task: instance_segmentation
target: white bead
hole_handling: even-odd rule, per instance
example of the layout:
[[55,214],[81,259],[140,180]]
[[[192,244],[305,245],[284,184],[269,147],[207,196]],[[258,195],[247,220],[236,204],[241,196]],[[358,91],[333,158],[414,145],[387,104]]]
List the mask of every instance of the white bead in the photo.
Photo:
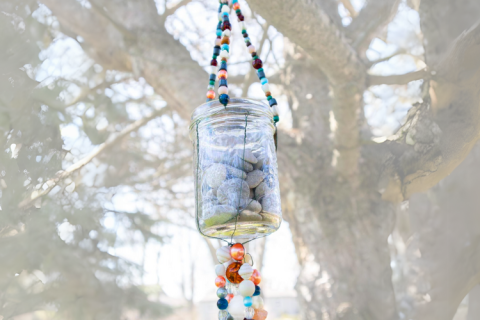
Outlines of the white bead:
[[231,259],[223,263],[223,264],[225,267],[227,269],[229,265],[235,262],[235,261]]
[[264,302],[261,296],[253,296],[252,299],[252,307],[257,310],[262,309],[263,309],[264,305]]
[[239,293],[244,297],[251,296],[254,294],[255,290],[255,284],[250,280],[245,280],[241,282],[239,286]]
[[215,271],[217,276],[225,276],[226,274],[225,266],[223,264],[219,264],[215,266]]
[[227,6],[222,6],[222,12],[226,12],[229,13],[230,12],[230,8]]
[[253,269],[251,265],[247,263],[244,263],[239,270],[239,275],[245,280],[249,280],[253,273]]
[[251,45],[249,46],[248,47],[249,52],[251,55],[254,51],[255,52],[256,49],[255,46]]
[[231,32],[229,29],[225,29],[223,32],[223,36],[228,37],[230,37],[231,33]]
[[274,105],[273,108],[273,114],[274,116],[278,116],[278,110],[276,105]]
[[239,295],[237,295],[233,297],[233,298],[230,302],[227,309],[231,316],[236,320],[243,320],[244,318],[244,310],[243,297]]
[[270,91],[269,84],[267,83],[263,85],[262,84],[262,89],[265,93]]
[[229,58],[229,54],[226,50],[222,50],[220,54],[221,59],[222,58],[226,58],[227,59]]
[[224,246],[217,249],[216,254],[217,258],[220,263],[224,263],[230,260],[231,259],[230,254],[230,247],[228,246]]
[[218,88],[218,93],[221,94],[228,94],[228,87],[224,86],[222,86]]
[[214,66],[211,66],[211,74],[215,74],[216,76],[218,69],[218,67]]

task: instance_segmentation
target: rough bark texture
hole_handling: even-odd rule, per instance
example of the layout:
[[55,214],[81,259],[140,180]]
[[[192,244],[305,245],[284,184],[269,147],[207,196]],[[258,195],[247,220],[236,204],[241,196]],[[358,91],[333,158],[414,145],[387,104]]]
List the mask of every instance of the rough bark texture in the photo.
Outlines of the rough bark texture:
[[[323,10],[319,1],[295,0],[277,1],[273,7],[268,1],[250,0],[251,7],[294,43],[286,46],[294,51],[287,54],[288,63],[281,76],[293,113],[293,130],[280,136],[279,154],[285,214],[290,224],[302,269],[297,287],[305,319],[336,319],[391,320],[399,319],[391,277],[390,259],[387,239],[394,226],[395,216],[394,203],[408,199],[413,193],[430,189],[458,166],[468,154],[480,136],[480,95],[476,87],[480,79],[480,26],[459,34],[473,25],[474,14],[468,14],[468,19],[458,16],[461,26],[440,25],[438,1],[422,0],[422,27],[425,33],[427,58],[435,62],[435,75],[430,84],[431,99],[413,107],[404,126],[392,140],[375,146],[361,146],[359,137],[363,127],[362,96],[367,84],[367,68],[356,48],[362,48],[391,17],[397,1],[370,1],[347,30],[343,30],[332,10],[326,1]],[[188,119],[188,112],[202,101],[207,75],[190,57],[185,48],[167,33],[153,6],[153,1],[91,1],[93,9],[82,8],[76,1],[44,0],[66,30],[85,39],[83,45],[87,52],[105,67],[128,71],[145,78],[183,118]],[[451,319],[455,306],[478,280],[471,265],[465,265],[464,280],[446,287],[439,286],[430,296],[436,303],[418,307],[417,319]],[[438,272],[427,265],[425,271],[435,284],[440,284],[457,265],[453,263]],[[457,253],[458,262],[469,258],[476,267],[475,244]],[[477,8],[473,1],[454,2],[442,0],[442,6],[469,9]],[[417,211],[419,229],[430,215]],[[453,306],[444,303],[449,290],[455,294]],[[440,54],[456,40],[456,47],[445,55]],[[440,28],[440,36],[428,35],[435,28]],[[431,257],[432,261],[444,261],[446,257]],[[421,239],[428,239],[427,231],[421,234]]]

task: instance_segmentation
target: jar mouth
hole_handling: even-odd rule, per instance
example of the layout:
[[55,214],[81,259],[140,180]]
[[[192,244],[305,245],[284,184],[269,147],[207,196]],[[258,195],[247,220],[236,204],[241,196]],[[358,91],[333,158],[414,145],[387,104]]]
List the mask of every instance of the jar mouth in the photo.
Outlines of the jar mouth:
[[191,123],[189,127],[190,131],[194,130],[199,123],[216,115],[225,114],[229,114],[233,116],[247,115],[253,118],[267,118],[271,123],[273,129],[273,112],[269,106],[259,101],[241,98],[232,98],[226,107],[217,100],[210,101],[203,104],[196,108],[192,114],[191,119]]

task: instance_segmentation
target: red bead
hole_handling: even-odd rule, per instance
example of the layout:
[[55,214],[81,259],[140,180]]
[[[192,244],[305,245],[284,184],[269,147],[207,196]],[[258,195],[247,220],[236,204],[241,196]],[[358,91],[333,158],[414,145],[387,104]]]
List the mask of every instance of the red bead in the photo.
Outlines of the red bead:
[[242,264],[241,262],[234,262],[227,267],[226,272],[226,276],[228,280],[232,283],[237,284],[241,283],[243,280],[243,279],[238,273],[239,269],[241,268]]
[[214,98],[215,100],[215,92],[213,90],[209,90],[206,95],[207,97],[208,98],[213,100]]
[[216,59],[212,59],[210,63],[211,66],[217,66],[218,64]]
[[224,21],[223,24],[222,29],[223,31],[227,29],[230,30],[231,30],[231,25],[229,21]]
[[253,273],[250,279],[255,285],[259,285],[261,281],[261,276],[258,270],[254,269]]
[[239,261],[243,259],[245,254],[245,250],[243,245],[240,243],[235,243],[230,249],[230,254],[232,258],[233,259]]
[[226,279],[222,276],[218,276],[215,281],[215,285],[220,288],[220,287],[224,287],[226,284]]
[[220,70],[218,73],[218,79],[226,79],[228,78],[228,74],[226,70]]
[[237,15],[237,16],[240,21],[244,21],[244,16],[241,14]]
[[255,59],[252,64],[255,69],[258,69],[262,68],[263,64],[261,60],[259,59]]
[[233,294],[228,294],[226,297],[227,300],[230,304],[231,299],[232,300],[234,296]]

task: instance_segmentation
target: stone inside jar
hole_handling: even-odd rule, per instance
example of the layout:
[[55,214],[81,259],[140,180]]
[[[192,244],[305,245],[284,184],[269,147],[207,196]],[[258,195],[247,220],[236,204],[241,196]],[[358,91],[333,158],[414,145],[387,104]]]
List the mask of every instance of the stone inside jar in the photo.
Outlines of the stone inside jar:
[[202,169],[202,206],[203,216],[202,223],[206,228],[234,221],[242,222],[247,221],[268,221],[270,214],[278,215],[281,210],[276,182],[275,170],[270,166],[270,159],[259,152],[253,152],[247,148],[224,152],[209,150],[203,150]]

